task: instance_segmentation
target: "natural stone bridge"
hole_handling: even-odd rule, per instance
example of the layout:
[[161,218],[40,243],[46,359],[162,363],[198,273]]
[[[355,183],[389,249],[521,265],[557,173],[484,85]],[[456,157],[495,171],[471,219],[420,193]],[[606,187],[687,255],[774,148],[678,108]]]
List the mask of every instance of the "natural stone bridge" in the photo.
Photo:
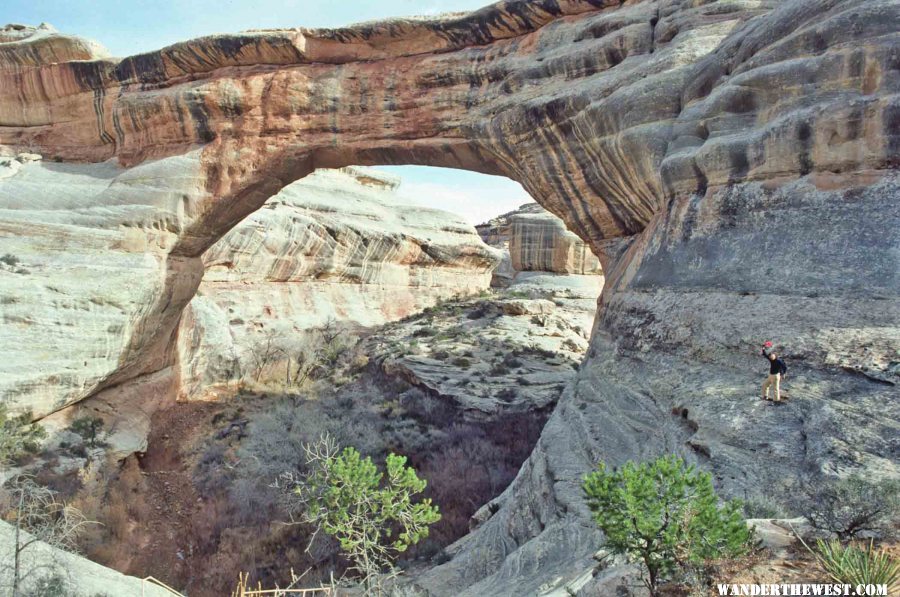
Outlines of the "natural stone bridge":
[[529,2],[516,0],[440,21],[398,20],[333,30],[281,30],[202,38],[123,60],[97,59],[84,41],[58,36],[21,39],[5,52],[0,101],[1,143],[69,161],[99,161],[114,157],[125,167],[202,147],[200,172],[206,193],[186,209],[192,221],[181,234],[175,253],[194,256],[284,185],[320,167],[399,163],[463,168],[511,177],[591,243],[639,232],[670,199],[721,185],[817,172],[841,172],[890,166],[889,143],[898,123],[888,100],[891,75],[895,8],[890,2],[631,2],[583,0]]
[[[729,494],[758,499],[801,471],[828,475],[861,468],[876,474],[896,474],[900,455],[896,394],[900,272],[897,163],[900,156],[900,4],[892,0],[615,0],[508,0],[465,15],[429,20],[397,20],[330,30],[278,30],[202,38],[123,60],[102,59],[91,43],[43,30],[7,28],[0,37],[0,143],[8,154],[39,153],[43,164],[10,162],[0,189],[2,243],[33,257],[38,286],[8,277],[17,304],[43,310],[26,326],[12,310],[3,322],[3,390],[14,405],[45,413],[104,391],[112,402],[171,365],[171,341],[180,314],[199,284],[201,252],[281,188],[318,168],[352,165],[421,164],[469,169],[513,178],[602,255],[607,280],[588,360],[548,425],[540,444],[490,521],[458,547],[455,559],[431,572],[439,593],[520,594],[555,576],[573,575],[586,566],[596,537],[578,499],[578,477],[598,458],[617,461],[673,450],[703,462]],[[795,400],[778,411],[754,402],[761,365],[753,351],[766,338],[789,347]],[[103,314],[102,325],[125,325],[127,341],[115,345],[104,328],[71,318],[52,290],[74,277],[101,271],[105,280],[90,292],[124,293],[113,309],[84,294],[80,303]],[[88,292],[73,282],[66,292]]]

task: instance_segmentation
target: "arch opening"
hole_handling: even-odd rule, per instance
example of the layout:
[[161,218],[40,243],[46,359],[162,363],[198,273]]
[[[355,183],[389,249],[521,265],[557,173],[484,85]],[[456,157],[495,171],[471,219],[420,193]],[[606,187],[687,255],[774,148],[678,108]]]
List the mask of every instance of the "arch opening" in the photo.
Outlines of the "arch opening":
[[[148,476],[167,474],[174,466],[189,467],[188,481],[176,489],[187,504],[202,494],[210,536],[178,567],[165,564],[172,538],[151,532],[106,540],[119,553],[133,553],[132,540],[161,546],[131,559],[130,572],[153,575],[192,591],[221,591],[234,579],[209,573],[199,580],[181,574],[188,568],[213,571],[212,558],[237,557],[220,537],[233,528],[252,529],[269,524],[274,514],[267,480],[296,465],[302,446],[324,431],[380,462],[389,450],[407,456],[428,484],[427,495],[441,505],[443,516],[427,540],[404,556],[404,563],[434,557],[496,511],[495,499],[508,486],[535,445],[545,422],[586,352],[603,271],[585,244],[508,180],[494,180],[466,190],[459,176],[428,168],[398,182],[396,169],[351,168],[319,170],[283,189],[203,253],[204,277],[180,320],[175,354],[180,401],[153,414],[147,451],[129,465]],[[469,211],[466,218],[438,207],[462,208],[466,197],[496,204],[494,217],[474,227],[484,211]],[[336,564],[320,557],[329,549],[319,545],[320,561],[312,564],[303,556],[272,561],[299,569],[313,566],[310,580]],[[267,576],[270,564],[265,546],[259,544],[253,576],[271,584],[285,579]],[[309,538],[300,530],[285,534],[279,541],[301,543]],[[164,488],[138,482],[151,501]],[[126,490],[118,479],[111,484],[113,495]],[[427,184],[403,186],[416,176]],[[462,178],[477,185],[479,175]]]

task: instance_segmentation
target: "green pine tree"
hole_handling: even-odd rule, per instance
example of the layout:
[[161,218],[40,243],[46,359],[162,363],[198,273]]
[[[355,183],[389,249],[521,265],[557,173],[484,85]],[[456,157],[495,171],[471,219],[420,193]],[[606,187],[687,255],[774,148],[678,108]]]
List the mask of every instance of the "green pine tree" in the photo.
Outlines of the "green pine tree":
[[349,447],[338,453],[335,448],[329,448],[326,440],[323,450],[308,449],[308,454],[317,454],[307,462],[311,471],[294,487],[293,492],[304,506],[304,519],[339,541],[341,548],[362,578],[367,594],[380,594],[382,590],[382,574],[393,572],[393,561],[396,556],[429,535],[429,525],[441,520],[439,510],[428,498],[416,502],[416,496],[424,491],[427,481],[418,478],[414,469],[406,465],[407,457],[391,454],[386,459],[386,472],[382,472],[369,457],[363,458],[356,449]]
[[97,441],[101,433],[104,423],[103,419],[98,416],[85,415],[74,420],[70,425],[69,430],[79,435],[93,448],[101,443]]
[[741,555],[747,551],[751,545],[753,531],[747,527],[741,512],[741,502],[734,500],[721,503],[713,488],[710,474],[699,471],[674,455],[668,455],[651,462],[638,463],[628,462],[618,470],[609,471],[603,462],[598,465],[598,469],[585,477],[583,487],[594,520],[605,534],[608,547],[615,553],[625,554],[642,565],[643,580],[652,595],[658,595],[660,583],[671,578],[678,572],[696,568],[716,559]]

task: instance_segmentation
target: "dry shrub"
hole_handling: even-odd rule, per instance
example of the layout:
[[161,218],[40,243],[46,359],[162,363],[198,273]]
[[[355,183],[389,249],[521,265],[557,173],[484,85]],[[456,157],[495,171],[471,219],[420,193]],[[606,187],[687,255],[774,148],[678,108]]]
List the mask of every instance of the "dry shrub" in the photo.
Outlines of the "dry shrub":
[[112,536],[119,540],[123,540],[127,537],[129,530],[129,519],[128,508],[124,499],[120,492],[114,491],[110,493],[108,502],[102,514],[102,522]]
[[80,477],[78,469],[70,469],[60,473],[55,470],[58,464],[58,460],[54,458],[49,461],[39,470],[35,476],[35,482],[39,485],[48,488],[57,493],[59,498],[63,500],[69,500],[74,496],[84,487]]
[[127,555],[121,546],[137,539],[132,532],[134,522],[149,520],[149,509],[144,499],[145,485],[136,457],[126,458],[117,470],[109,472],[107,477],[97,480],[92,491],[83,491],[73,500],[73,504],[84,512],[87,517],[100,523],[90,527],[80,540],[80,545],[85,554],[91,559],[107,566],[118,566]]

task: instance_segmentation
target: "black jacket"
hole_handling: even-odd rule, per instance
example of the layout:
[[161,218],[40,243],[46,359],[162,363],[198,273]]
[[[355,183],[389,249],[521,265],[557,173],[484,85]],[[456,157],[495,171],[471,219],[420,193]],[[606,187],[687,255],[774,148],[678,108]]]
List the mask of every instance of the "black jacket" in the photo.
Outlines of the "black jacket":
[[764,348],[761,354],[768,360],[770,365],[770,369],[769,374],[773,375],[776,374],[780,374],[783,376],[786,374],[787,370],[786,364],[781,358],[777,358],[773,360],[769,359],[769,352]]

